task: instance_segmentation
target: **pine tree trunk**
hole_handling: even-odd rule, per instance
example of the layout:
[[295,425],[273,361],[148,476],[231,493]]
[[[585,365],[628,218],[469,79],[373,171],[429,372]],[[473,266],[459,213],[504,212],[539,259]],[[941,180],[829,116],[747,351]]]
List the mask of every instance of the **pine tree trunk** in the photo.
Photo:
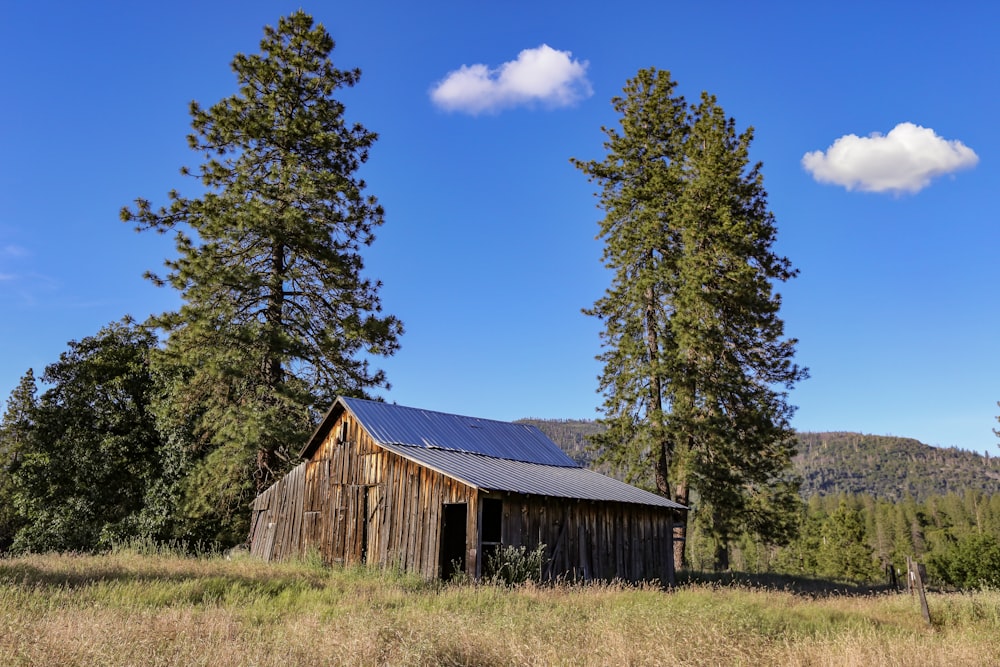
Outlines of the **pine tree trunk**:
[[[689,518],[687,510],[680,513],[680,520],[674,524],[673,544],[675,569],[680,570],[686,568],[687,564],[685,557],[685,552],[687,528]],[[677,503],[687,506],[689,501],[689,494],[687,486],[685,482],[677,483],[673,499]]]
[[728,571],[730,567],[729,554],[729,550],[727,541],[718,537],[715,544],[713,568],[715,572],[723,572]]
[[[265,312],[265,327],[264,356],[262,360],[262,368],[267,394],[265,401],[274,402],[284,379],[281,354],[277,348],[280,333],[284,325],[284,276],[286,268],[286,248],[281,242],[275,242],[271,250],[269,290]],[[255,486],[258,494],[267,489],[275,479],[280,467],[277,451],[281,443],[269,442],[263,439],[257,452],[257,467],[255,473]]]

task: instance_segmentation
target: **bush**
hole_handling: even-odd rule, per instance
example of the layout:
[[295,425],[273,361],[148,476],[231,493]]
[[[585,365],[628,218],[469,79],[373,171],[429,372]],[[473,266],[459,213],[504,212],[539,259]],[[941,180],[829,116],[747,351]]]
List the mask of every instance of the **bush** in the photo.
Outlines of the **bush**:
[[487,560],[488,582],[501,585],[513,586],[525,583],[529,581],[540,582],[542,577],[542,571],[548,560],[545,555],[546,545],[540,544],[533,550],[529,551],[526,547],[502,546],[489,556]]
[[933,572],[943,583],[965,589],[1000,588],[1000,541],[995,536],[986,534],[972,534],[964,537],[942,554],[933,554],[929,560],[929,564]]

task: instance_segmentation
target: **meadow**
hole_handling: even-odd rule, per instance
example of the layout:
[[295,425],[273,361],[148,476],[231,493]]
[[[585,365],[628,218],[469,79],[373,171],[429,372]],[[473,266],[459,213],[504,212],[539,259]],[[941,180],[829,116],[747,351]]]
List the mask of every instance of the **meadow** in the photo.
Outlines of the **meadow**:
[[671,590],[620,585],[501,586],[428,582],[398,573],[352,568],[326,568],[314,559],[270,565],[250,558],[188,557],[167,551],[124,549],[101,555],[55,554],[0,558],[0,665],[141,666],[193,665],[282,667],[331,665],[1000,665],[1000,591],[928,594],[933,624],[925,623],[916,600],[906,593],[808,592],[787,587],[689,581]]

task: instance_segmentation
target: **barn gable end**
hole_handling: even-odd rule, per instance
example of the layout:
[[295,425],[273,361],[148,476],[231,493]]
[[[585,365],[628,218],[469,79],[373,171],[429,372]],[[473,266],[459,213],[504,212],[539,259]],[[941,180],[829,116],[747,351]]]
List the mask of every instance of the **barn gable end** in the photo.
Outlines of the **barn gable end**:
[[339,398],[301,453],[305,460],[253,502],[250,541],[252,553],[268,561],[318,551],[327,563],[366,563],[412,571],[429,578],[450,576],[456,567],[471,577],[482,576],[487,553],[502,544],[533,549],[543,543],[548,561],[544,575],[551,577],[673,581],[672,528],[674,514],[685,509],[668,500],[579,467],[534,427],[459,416],[355,399]]

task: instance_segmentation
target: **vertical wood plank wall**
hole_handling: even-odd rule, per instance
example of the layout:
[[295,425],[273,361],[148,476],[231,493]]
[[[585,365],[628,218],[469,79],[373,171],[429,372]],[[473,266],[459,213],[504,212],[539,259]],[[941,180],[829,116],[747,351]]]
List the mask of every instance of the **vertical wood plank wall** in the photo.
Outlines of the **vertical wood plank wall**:
[[[256,498],[252,506],[250,552],[266,561],[302,555],[316,549],[327,563],[355,564],[364,562],[395,567],[431,578],[439,577],[442,505],[449,503],[467,503],[466,548],[466,572],[473,577],[483,573],[479,555],[479,498],[502,499],[502,544],[533,549],[543,543],[548,559],[544,578],[652,580],[673,583],[672,516],[665,508],[618,503],[482,492],[379,447],[346,411],[314,454]],[[342,420],[348,421],[347,440],[338,443]]]
[[531,550],[544,543],[548,562],[543,575],[546,579],[560,578],[592,580],[658,581],[662,584],[672,584],[674,577],[672,540],[673,522],[670,512],[662,508],[641,505],[509,494],[503,500],[502,544],[512,546],[523,546]]
[[441,508],[444,503],[467,503],[466,564],[468,573],[475,573],[477,545],[477,490],[378,447],[346,412],[340,419],[348,421],[347,439],[339,443],[340,420],[310,460],[302,463],[256,498],[252,506],[250,552],[266,560],[304,555],[311,550],[317,550],[327,563],[353,564],[367,562],[396,567],[431,578],[439,576]]

